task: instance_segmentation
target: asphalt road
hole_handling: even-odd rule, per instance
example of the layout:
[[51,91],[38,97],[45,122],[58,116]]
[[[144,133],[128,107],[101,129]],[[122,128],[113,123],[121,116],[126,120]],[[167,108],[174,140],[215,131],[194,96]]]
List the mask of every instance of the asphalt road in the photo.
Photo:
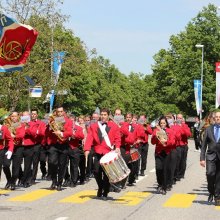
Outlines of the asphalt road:
[[[47,190],[52,182],[38,180],[37,184],[27,188],[19,188],[15,191],[10,191],[0,190],[0,220],[11,220],[69,220],[74,219],[84,220],[115,219],[119,220],[124,219],[128,220],[132,219],[145,220],[196,220],[220,220],[220,207],[215,207],[214,204],[207,204],[208,193],[206,187],[205,169],[199,166],[199,152],[195,152],[194,142],[189,139],[189,148],[187,166],[185,178],[176,184],[171,191],[165,195],[157,194],[156,189],[155,163],[154,156],[154,146],[150,145],[149,149],[147,169],[145,177],[140,177],[135,186],[129,187],[119,193],[115,193],[111,192],[107,201],[100,200],[95,197],[97,186],[93,178],[86,185],[79,185],[74,188],[65,188],[60,192]],[[4,173],[0,184],[0,188],[4,188],[5,182]],[[39,173],[39,177],[42,175]]]

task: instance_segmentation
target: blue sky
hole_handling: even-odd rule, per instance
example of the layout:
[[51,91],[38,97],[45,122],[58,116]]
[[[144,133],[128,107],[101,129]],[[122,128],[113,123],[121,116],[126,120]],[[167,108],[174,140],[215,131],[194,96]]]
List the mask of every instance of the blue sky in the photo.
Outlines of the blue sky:
[[220,1],[214,0],[135,0],[137,1],[129,0],[64,0],[62,7],[62,12],[67,15],[70,15],[69,21],[66,23],[66,27],[73,30],[74,34],[82,40],[90,50],[96,48],[98,54],[108,59],[124,74],[129,74],[131,71],[146,74],[152,74],[151,67],[154,62],[153,57],[160,49],[169,47],[169,39],[171,35],[176,34],[185,29],[185,27],[192,18],[196,17],[199,11],[210,3],[220,6]]

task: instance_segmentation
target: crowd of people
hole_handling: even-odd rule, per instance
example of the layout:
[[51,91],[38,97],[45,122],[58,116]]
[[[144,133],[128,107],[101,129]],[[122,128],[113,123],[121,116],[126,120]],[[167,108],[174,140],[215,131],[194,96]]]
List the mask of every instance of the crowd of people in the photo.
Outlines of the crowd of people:
[[[39,163],[42,176],[42,180],[46,180],[53,181],[49,189],[61,191],[63,187],[75,187],[79,184],[85,184],[89,178],[94,177],[98,186],[97,197],[106,200],[110,191],[119,191],[127,186],[133,186],[139,175],[144,177],[147,164],[149,141],[155,146],[155,159],[156,179],[158,184],[157,191],[163,195],[172,189],[172,185],[184,178],[186,169],[188,148],[188,139],[191,135],[190,129],[184,119],[182,114],[175,115],[168,113],[157,119],[154,124],[148,124],[146,115],[142,115],[138,116],[131,113],[127,113],[123,115],[121,109],[116,109],[112,116],[106,107],[90,115],[75,117],[75,115],[66,113],[62,106],[56,108],[52,114],[42,120],[38,120],[38,109],[32,109],[30,113],[26,111],[21,113],[13,112],[5,118],[2,125],[0,125],[0,167],[6,176],[7,182],[4,188],[14,190],[18,187],[29,187],[35,183],[37,176]],[[126,165],[116,164],[114,170],[117,175],[121,173],[117,170],[117,166],[126,166],[130,172],[124,177],[113,183],[109,181],[111,173],[110,168],[104,169],[100,161],[105,155],[113,151],[121,157]],[[208,169],[207,173],[208,187],[210,193],[209,200],[218,198],[219,186],[216,181],[219,180],[219,159],[217,159],[207,153],[209,156],[207,165]],[[204,158],[206,153],[207,144],[210,144],[208,129],[206,129],[201,150],[201,165],[205,166]],[[220,117],[217,112],[215,115],[215,122],[220,124]]]

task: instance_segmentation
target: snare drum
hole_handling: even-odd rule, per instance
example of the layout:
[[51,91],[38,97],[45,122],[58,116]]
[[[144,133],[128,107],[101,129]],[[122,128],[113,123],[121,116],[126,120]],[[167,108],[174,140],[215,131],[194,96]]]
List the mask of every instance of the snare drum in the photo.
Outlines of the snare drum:
[[124,179],[129,175],[130,171],[122,157],[115,152],[116,151],[111,151],[103,156],[100,160],[100,163],[104,171],[108,177],[110,183],[115,183],[120,181]]
[[140,155],[139,151],[135,148],[131,148],[130,151],[131,161],[129,163],[136,161],[140,159]]

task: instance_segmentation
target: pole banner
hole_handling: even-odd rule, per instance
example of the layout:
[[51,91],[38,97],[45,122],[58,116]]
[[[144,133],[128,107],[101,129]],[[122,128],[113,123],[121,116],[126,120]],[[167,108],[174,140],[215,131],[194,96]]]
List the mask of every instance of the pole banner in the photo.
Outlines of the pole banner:
[[199,115],[201,111],[201,80],[194,80],[194,89],[195,97],[196,107],[197,115]]
[[216,103],[215,107],[218,108],[220,104],[220,62],[217,62],[216,65]]

